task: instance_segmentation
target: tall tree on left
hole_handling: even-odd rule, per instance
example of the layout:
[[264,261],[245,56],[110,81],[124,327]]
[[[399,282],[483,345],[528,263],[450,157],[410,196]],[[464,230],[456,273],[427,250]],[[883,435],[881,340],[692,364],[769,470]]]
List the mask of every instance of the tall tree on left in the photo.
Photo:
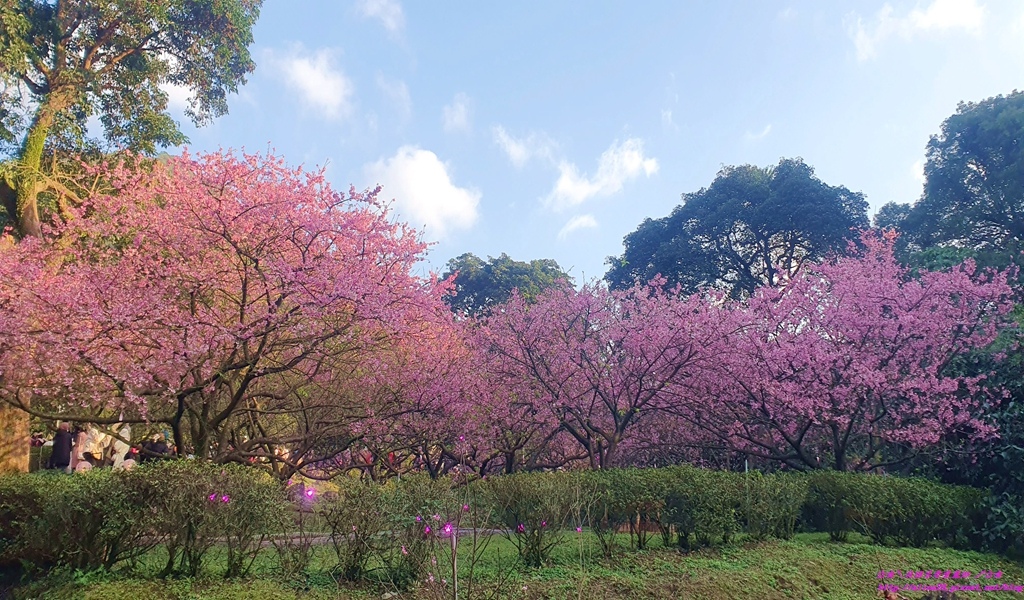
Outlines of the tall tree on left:
[[237,91],[255,67],[248,50],[262,0],[0,0],[0,142],[7,144],[10,161],[0,177],[0,201],[21,237],[41,235],[38,197],[45,185],[41,170],[47,141],[57,135],[82,140],[89,117],[99,117],[108,145],[145,154],[187,141],[168,112],[167,85],[185,87],[192,96],[186,114],[199,126],[227,112],[226,94]]

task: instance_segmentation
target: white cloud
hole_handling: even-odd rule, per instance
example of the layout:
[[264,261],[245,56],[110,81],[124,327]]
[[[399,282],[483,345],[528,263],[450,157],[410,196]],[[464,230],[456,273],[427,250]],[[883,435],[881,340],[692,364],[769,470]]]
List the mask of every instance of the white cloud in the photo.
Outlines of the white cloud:
[[772,129],[772,125],[768,123],[761,132],[755,134],[749,131],[744,134],[744,140],[749,143],[755,142],[763,139],[768,136]]
[[464,132],[468,133],[471,129],[470,120],[470,98],[465,94],[460,92],[454,96],[452,103],[443,107],[443,128],[446,133]]
[[532,158],[541,158],[553,162],[554,142],[545,134],[530,133],[526,138],[516,138],[507,132],[501,125],[493,127],[494,141],[504,151],[515,167],[521,168]]
[[911,170],[914,178],[922,184],[924,184],[926,180],[924,172],[924,163],[922,160],[918,160],[913,163]]
[[598,224],[595,218],[588,213],[583,215],[578,215],[573,217],[562,227],[557,236],[559,240],[564,240],[572,233],[580,229],[591,228],[596,228]]
[[405,21],[405,17],[403,9],[400,3],[396,0],[360,0],[357,5],[357,8],[363,17],[376,19],[392,34],[398,34],[404,27]]
[[187,86],[168,83],[163,83],[158,87],[168,95],[168,109],[172,111],[183,112],[188,108],[193,95],[192,91]]
[[366,178],[383,186],[382,198],[394,198],[397,211],[414,226],[425,227],[429,235],[436,239],[444,238],[451,230],[470,228],[476,221],[481,193],[476,189],[459,187],[452,182],[448,166],[432,152],[413,146],[402,146],[392,158],[378,160],[363,167]]
[[412,109],[412,102],[408,88],[404,81],[398,80],[391,80],[378,73],[376,80],[377,86],[390,101],[394,104],[399,115],[402,120],[407,120],[411,117]]
[[979,5],[976,0],[933,0],[925,9],[915,8],[905,16],[901,17],[895,14],[895,9],[889,4],[885,4],[876,15],[874,23],[866,26],[862,17],[852,14],[847,17],[847,25],[848,33],[855,45],[858,60],[862,62],[877,56],[880,44],[890,37],[897,36],[907,41],[922,32],[943,31],[959,29],[976,35],[981,32],[985,17],[985,8]]
[[614,143],[600,157],[596,174],[592,177],[580,174],[575,164],[562,160],[558,166],[560,175],[552,191],[545,200],[546,204],[556,210],[578,205],[593,197],[611,195],[621,190],[625,182],[641,175],[651,176],[659,170],[657,159],[645,157],[642,140],[632,137],[621,144]]
[[323,48],[307,54],[301,46],[296,46],[283,54],[273,50],[266,50],[267,62],[272,69],[284,77],[285,83],[299,94],[304,104],[319,112],[328,119],[337,119],[349,116],[352,110],[353,85],[340,68],[335,66],[336,50]]

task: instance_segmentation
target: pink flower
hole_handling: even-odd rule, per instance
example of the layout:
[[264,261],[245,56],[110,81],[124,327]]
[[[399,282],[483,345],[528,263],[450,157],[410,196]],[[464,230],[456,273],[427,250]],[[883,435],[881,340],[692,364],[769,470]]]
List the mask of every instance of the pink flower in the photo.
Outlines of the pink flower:
[[580,533],[582,532],[582,528],[581,527],[577,527],[576,530],[579,534]]
[[408,550],[407,552],[406,546],[402,545],[401,548],[401,554],[404,555],[408,555]]
[[422,520],[421,516],[417,515],[415,518],[415,520],[417,523],[422,521]]
[[438,521],[442,520],[438,514],[434,514],[436,515],[433,515],[433,520]]
[[463,512],[468,512],[470,507],[469,506],[468,504],[464,504],[462,507]]
[[450,536],[451,535],[453,531],[453,527],[452,523],[449,522],[444,525],[442,529],[442,533],[446,536]]
[[209,501],[214,502],[217,500],[217,495],[216,493],[212,493],[208,498]]
[[428,525],[424,527],[424,533],[428,535],[431,533],[431,529],[429,525]]
[[517,532],[521,533],[525,532],[525,528],[524,524],[520,523],[517,527]]
[[541,526],[542,528],[546,527],[546,521],[542,521]]
[[312,498],[315,494],[315,489],[313,488],[308,488],[305,490],[305,494],[307,498]]
[[221,501],[224,503],[228,503],[230,500],[230,496],[228,495],[222,495],[221,497]]

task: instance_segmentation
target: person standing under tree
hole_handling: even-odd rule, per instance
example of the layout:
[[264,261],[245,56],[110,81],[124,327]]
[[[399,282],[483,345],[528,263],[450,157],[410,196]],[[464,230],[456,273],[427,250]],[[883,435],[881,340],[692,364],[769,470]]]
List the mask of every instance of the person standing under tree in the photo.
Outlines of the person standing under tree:
[[58,425],[58,429],[53,438],[52,451],[48,461],[47,468],[54,469],[61,469],[69,472],[71,459],[72,445],[73,438],[70,432],[68,423],[63,422]]

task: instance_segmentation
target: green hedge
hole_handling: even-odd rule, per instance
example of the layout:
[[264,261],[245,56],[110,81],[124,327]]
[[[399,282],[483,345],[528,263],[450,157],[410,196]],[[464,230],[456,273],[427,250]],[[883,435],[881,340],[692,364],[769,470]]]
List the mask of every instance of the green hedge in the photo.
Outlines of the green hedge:
[[216,543],[225,543],[228,554],[226,576],[243,575],[266,537],[278,530],[286,506],[281,485],[257,470],[236,465],[219,466],[186,461],[162,461],[127,471],[96,470],[70,475],[54,472],[0,476],[0,565],[18,565],[29,571],[43,571],[60,566],[86,571],[130,561],[161,543],[170,551],[165,573],[179,572],[194,576],[201,569],[206,551]]
[[870,536],[878,544],[894,544],[919,547],[933,541],[941,541],[950,546],[959,547],[977,546],[972,532],[977,521],[983,517],[980,513],[985,491],[969,487],[944,485],[920,478],[907,478],[821,471],[809,475],[810,486],[805,514],[813,529],[827,531],[833,540],[845,540],[850,530]]
[[[310,534],[326,532],[338,559],[335,575],[346,580],[377,579],[403,589],[417,580],[445,542],[437,533],[443,525],[498,528],[516,544],[523,565],[541,567],[567,531],[589,526],[598,537],[606,555],[613,555],[620,532],[629,532],[633,548],[643,549],[654,534],[684,549],[727,542],[743,531],[752,539],[790,538],[796,529],[825,531],[840,541],[852,530],[870,536],[876,543],[922,546],[937,540],[950,546],[978,548],[984,540],[973,532],[987,519],[984,490],[942,485],[927,480],[824,471],[807,474],[736,473],[685,467],[515,474],[488,478],[467,484],[412,475],[381,485],[343,479],[337,492],[289,503],[283,485],[260,471],[240,465],[221,466],[178,460],[149,463],[128,471],[95,470],[71,475],[49,472],[0,477],[0,565],[38,572],[60,567],[87,571],[131,562],[159,544],[169,550],[164,574],[198,575],[208,552],[215,544],[227,549],[225,576],[243,576],[267,540],[277,533],[290,533],[274,540],[284,569],[303,570],[308,563]],[[296,516],[318,523],[295,543]]]

